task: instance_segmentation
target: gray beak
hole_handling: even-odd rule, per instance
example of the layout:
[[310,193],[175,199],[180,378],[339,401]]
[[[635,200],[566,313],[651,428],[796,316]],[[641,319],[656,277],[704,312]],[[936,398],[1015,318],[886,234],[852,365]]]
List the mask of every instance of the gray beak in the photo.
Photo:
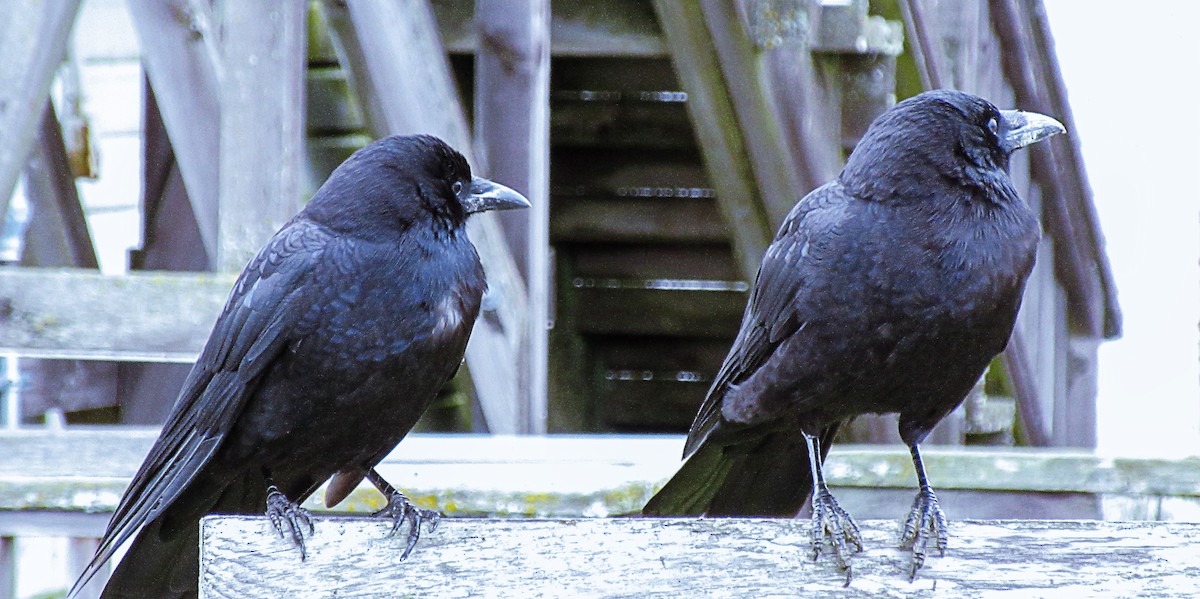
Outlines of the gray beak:
[[471,180],[470,187],[460,194],[460,201],[466,213],[471,214],[492,210],[502,210],[522,208],[529,208],[531,205],[525,197],[510,188],[483,178],[476,177]]
[[1066,131],[1064,126],[1055,119],[1038,113],[1013,110],[1000,110],[1003,121],[999,132],[1002,147],[1008,153]]

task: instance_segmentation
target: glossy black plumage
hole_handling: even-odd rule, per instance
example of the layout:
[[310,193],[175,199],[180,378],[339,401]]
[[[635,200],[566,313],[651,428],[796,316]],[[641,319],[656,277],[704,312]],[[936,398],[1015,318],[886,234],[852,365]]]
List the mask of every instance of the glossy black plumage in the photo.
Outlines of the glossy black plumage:
[[106,588],[104,597],[191,597],[197,594],[197,523],[207,513],[263,513],[271,486],[284,495],[273,498],[280,524],[303,536],[303,522],[285,513],[334,476],[327,501],[337,503],[403,438],[459,366],[486,286],[480,261],[463,225],[471,212],[529,205],[517,193],[473,176],[463,156],[436,138],[395,136],[370,144],[338,167],[303,211],[286,224],[243,270],[158,439],[119,504],[94,559],[80,579],[84,583],[126,538],[137,536]]
[[[813,493],[814,481],[839,425],[860,414],[898,412],[901,438],[912,448],[918,471],[924,474],[916,447],[944,416],[959,405],[989,363],[1007,344],[1040,236],[1038,218],[1017,195],[1007,172],[1011,151],[1062,131],[1061,125],[1042,115],[997,110],[992,104],[964,93],[935,90],[901,102],[876,120],[853,152],[838,179],[810,193],[793,208],[764,256],[738,335],[692,425],[685,450],[686,464],[644,508],[647,515],[730,515],[795,516]],[[814,502],[815,551],[832,544],[840,565],[859,542],[852,522],[818,482]],[[914,508],[916,536],[903,542],[914,547],[914,574],[931,538],[944,548],[944,521],[925,480]]]

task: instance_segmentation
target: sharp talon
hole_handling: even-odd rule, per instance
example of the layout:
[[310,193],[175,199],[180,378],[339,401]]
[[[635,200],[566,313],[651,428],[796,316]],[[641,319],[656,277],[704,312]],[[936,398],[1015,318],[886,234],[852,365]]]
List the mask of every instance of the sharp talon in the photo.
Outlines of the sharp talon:
[[836,563],[846,574],[845,586],[848,586],[852,577],[852,571],[848,560],[849,556],[862,550],[862,543],[859,529],[847,512],[845,512],[827,490],[818,490],[814,496],[811,538],[812,558],[815,562],[827,545],[831,548]]
[[394,536],[407,523],[409,528],[406,540],[406,546],[398,560],[402,562],[407,559],[420,539],[422,522],[427,523],[427,528],[430,533],[436,528],[442,515],[434,511],[421,509],[416,506],[402,493],[395,492],[389,497],[387,506],[374,514],[379,517],[387,517],[392,519],[392,526],[388,533],[389,537]]
[[[266,507],[266,515],[281,538],[290,537],[292,541],[299,549],[302,561],[306,560],[307,554],[306,549],[304,528],[308,530],[308,536],[315,534],[315,528],[311,516],[308,511],[289,499],[273,485],[268,488]],[[286,524],[287,534],[284,530]]]
[[944,556],[948,543],[947,521],[938,504],[937,498],[930,488],[921,489],[914,500],[911,510],[905,522],[900,541],[901,547],[912,550],[909,582],[915,581],[916,574],[924,566],[930,541],[935,539],[934,544],[940,556]]

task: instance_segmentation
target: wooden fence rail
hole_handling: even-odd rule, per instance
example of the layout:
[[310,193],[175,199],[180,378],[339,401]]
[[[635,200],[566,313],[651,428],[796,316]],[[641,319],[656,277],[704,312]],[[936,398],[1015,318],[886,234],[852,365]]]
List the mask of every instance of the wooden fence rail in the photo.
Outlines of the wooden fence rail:
[[404,546],[401,537],[387,538],[388,522],[365,518],[320,518],[309,541],[307,561],[273,531],[265,517],[207,517],[201,524],[201,598],[252,597],[394,597],[398,596],[481,597],[756,597],[779,596],[862,597],[1179,597],[1200,595],[1200,553],[1194,546],[1200,523],[1124,523],[1089,521],[954,521],[947,556],[930,558],[914,582],[907,581],[908,554],[896,547],[897,523],[875,520],[861,522],[865,550],[853,557],[854,577],[848,588],[832,560],[809,561],[807,520],[713,519],[642,519],[538,520],[448,519],[435,531],[424,535],[414,555],[401,564],[397,559]]
[[[426,550],[425,541],[448,542],[481,518],[505,518],[512,522],[475,530],[481,544],[518,526],[520,543],[532,542],[534,535],[566,535],[568,530],[628,526],[646,552],[654,547],[650,534],[625,518],[598,518],[636,512],[660,484],[678,468],[683,439],[679,436],[547,436],[413,435],[379,466],[382,474],[424,507],[445,512],[444,526],[424,540],[412,564],[451,563]],[[1065,519],[1200,521],[1200,459],[1111,458],[1075,451],[930,447],[925,456],[930,476],[952,525],[952,554],[934,572],[977,549],[969,519],[1024,518],[1026,523],[988,524],[1017,529],[1060,561],[1058,553],[1074,546],[1080,560],[1096,560],[1080,531],[1138,530],[1167,537],[1195,530],[1172,523],[1161,528],[1120,525],[1045,523]],[[77,572],[99,537],[124,488],[158,433],[153,428],[78,427],[61,431],[32,430],[0,431],[0,598],[12,587],[19,568],[14,539],[34,536],[67,537],[73,558],[63,571]],[[907,452],[901,447],[838,446],[827,459],[826,475],[842,505],[864,523],[869,553],[856,566],[865,577],[851,588],[862,590],[870,579],[899,585],[895,594],[921,596],[926,586],[909,586],[874,560],[900,560],[900,554],[890,550],[897,527],[915,492],[915,479]],[[361,515],[382,508],[383,498],[368,486],[356,490],[337,510]],[[343,563],[372,559],[364,549],[388,551],[380,528]],[[1115,536],[1113,551],[1141,551],[1143,540]],[[962,588],[960,578],[939,578],[938,592]],[[589,554],[599,568],[613,569],[600,547]],[[319,530],[330,531],[345,521],[326,514]],[[596,524],[573,521],[529,521],[525,518],[592,518]],[[515,594],[515,589],[480,588],[484,596]],[[512,569],[529,568],[529,556],[513,562]],[[321,510],[319,490],[307,507]],[[281,559],[292,556],[285,546],[278,547]],[[1169,551],[1156,549],[1156,554],[1170,562]],[[740,597],[743,593],[726,590],[715,594]],[[693,571],[680,575],[698,584]],[[372,529],[381,522],[352,524]],[[781,552],[790,555],[799,549],[785,546]],[[1039,526],[1068,532],[1039,532]],[[804,564],[799,557],[781,563]],[[772,526],[803,526],[803,521]],[[632,586],[625,595],[642,595]],[[596,591],[591,596],[622,594]]]

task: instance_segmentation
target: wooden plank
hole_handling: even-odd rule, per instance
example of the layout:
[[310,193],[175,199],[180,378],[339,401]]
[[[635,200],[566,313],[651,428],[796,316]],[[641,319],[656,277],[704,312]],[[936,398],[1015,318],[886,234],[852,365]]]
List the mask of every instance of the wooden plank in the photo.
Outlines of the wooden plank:
[[[348,69],[374,135],[429,133],[444,139],[475,164],[472,138],[428,0],[399,0],[350,3],[328,0],[322,6],[332,27],[341,63]],[[523,282],[494,215],[481,213],[468,221],[468,232],[476,246],[489,280],[488,308],[477,321],[467,349],[466,360],[488,429],[503,434],[525,430],[520,415],[535,412],[522,406],[516,378],[510,374],[521,370],[520,340],[527,330],[528,303]]]
[[218,271],[239,272],[282,225],[300,210],[305,136],[304,92],[307,1],[300,0],[267,3],[249,2],[223,3],[221,44],[223,76],[220,82],[219,212],[216,267]]
[[645,244],[633,244],[617,246],[608,243],[600,242],[593,244],[575,244],[571,249],[571,259],[579,276],[626,279],[695,279],[737,281],[742,276],[727,244],[676,246],[668,246]]
[[685,243],[710,245],[728,240],[730,229],[721,218],[716,201],[709,199],[672,201],[659,199],[621,198],[602,201],[559,201],[555,207],[550,229],[551,240],[556,243],[573,242],[638,243]]
[[389,522],[365,519],[319,518],[304,561],[272,529],[266,518],[218,516],[201,521],[201,597],[286,596],[294,597],[414,595],[467,596],[481,592],[496,597],[561,596],[776,596],[877,597],[891,592],[931,597],[1000,595],[1052,597],[1125,596],[1172,597],[1200,594],[1200,554],[1190,549],[1200,523],[1111,523],[1091,521],[955,521],[951,534],[952,544],[945,557],[931,557],[914,582],[908,580],[909,552],[896,547],[896,522],[867,520],[860,523],[866,551],[853,556],[854,578],[848,586],[833,560],[809,561],[809,521],[752,519],[446,520],[435,532],[424,535],[414,555],[403,564],[396,559],[404,544],[402,535],[387,537]]
[[1033,176],[1047,190],[1044,199],[1046,228],[1060,240],[1060,251],[1056,266],[1065,287],[1071,290],[1070,299],[1072,311],[1077,315],[1079,332],[1109,339],[1120,334],[1120,318],[1111,272],[1100,238],[1101,234],[1070,108],[1054,52],[1053,40],[1041,2],[1027,3],[1008,0],[990,0],[989,5],[991,18],[1001,45],[1004,71],[1015,91],[1017,104],[1023,109],[1054,115],[1067,127],[1068,134],[1030,148]]
[[[691,123],[688,118],[685,103],[677,101],[639,101],[635,92],[597,92],[617,98],[610,101],[584,101],[577,99],[590,93],[586,92],[557,92],[551,117],[552,133],[556,147],[602,148],[606,150],[652,148],[666,150],[692,150],[695,146]],[[673,92],[656,92],[666,95]],[[655,92],[641,92],[649,95]]]
[[521,338],[517,373],[518,413],[514,416],[521,432],[545,433],[547,424],[548,326],[551,320],[549,222],[550,107],[549,102],[550,62],[550,0],[477,0],[474,16],[481,41],[474,64],[475,79],[474,126],[478,155],[486,176],[501,181],[525,195],[532,207],[495,215],[507,240],[507,246],[526,284],[526,328]]
[[[679,466],[684,437],[677,435],[506,436],[411,434],[380,466],[383,475],[427,508],[440,510],[448,515],[570,517],[618,514],[636,511]],[[930,447],[923,452],[930,478],[951,517],[1102,517],[1110,519],[1199,519],[1200,459],[1107,458],[1075,451]],[[158,433],[154,428],[102,427],[59,431],[10,431],[0,433],[0,534],[55,534],[87,536],[101,532],[106,518]],[[826,463],[826,477],[848,509],[860,517],[900,517],[915,491],[915,476],[907,450],[900,446],[835,445]],[[337,510],[365,514],[382,508],[382,496],[367,484],[354,492]],[[321,511],[321,489],[307,506]],[[1039,506],[1020,509],[1021,497]]]
[[592,351],[598,366],[607,369],[632,370],[649,369],[655,371],[695,371],[709,380],[716,373],[729,348],[729,340],[700,338],[675,340],[644,337],[612,337],[593,339]]
[[80,0],[11,0],[0,4],[0,55],[5,57],[0,63],[0,225],[6,219],[12,193],[34,139],[56,69],[64,58],[71,30],[80,4]]
[[603,280],[589,286],[590,281],[582,281],[578,290],[582,307],[578,327],[580,333],[603,335],[657,335],[681,337],[711,337],[732,338],[737,332],[747,299],[746,289],[683,290],[666,288],[611,287]]
[[552,175],[552,194],[557,198],[635,198],[694,199],[715,198],[717,194],[700,162],[701,156],[693,149],[681,151],[652,148],[633,148],[617,153],[605,148],[566,148],[556,145],[552,154],[552,162],[556,165]]
[[704,9],[698,4],[656,0],[653,5],[672,54],[680,82],[688,94],[688,109],[696,136],[700,143],[707,168],[720,198],[722,211],[733,234],[735,255],[743,273],[748,278],[753,277],[772,237],[771,215],[762,204],[766,191],[759,188],[754,167],[747,148],[753,133],[744,131],[739,127],[734,99],[734,83],[725,81],[721,73],[721,59],[714,47],[712,37],[705,23]]
[[[684,90],[669,55],[656,58],[609,56],[567,57],[555,56],[552,74],[552,88],[557,100],[564,95],[569,98],[576,92],[621,92],[624,98],[630,93],[637,94],[644,92],[662,92],[677,93]],[[592,98],[606,98],[604,93],[592,95]]]
[[[306,126],[309,135],[322,137],[346,135],[360,132],[366,128],[366,122],[356,98],[350,88],[345,72],[339,67],[314,67],[310,65],[306,74]],[[332,171],[323,169],[319,176],[322,180]],[[356,147],[361,147],[364,142],[360,142]]]
[[144,104],[142,128],[143,140],[140,205],[142,217],[142,247],[130,250],[129,262],[132,270],[200,271],[209,269],[213,258],[205,247],[199,225],[184,183],[180,166],[174,152],[153,90],[147,81],[144,86]]
[[194,362],[234,282],[231,275],[183,274],[156,272],[107,277],[91,271],[39,269],[3,269],[0,273],[0,351],[13,352],[25,357],[180,362]]
[[31,204],[32,214],[26,229],[20,262],[22,266],[69,266],[98,269],[98,262],[69,161],[60,126],[52,102],[46,99],[35,142],[24,170],[25,192]]
[[143,65],[163,118],[210,264],[216,265],[219,223],[220,123],[219,53],[215,50],[217,34],[212,25],[207,4],[194,0],[183,2],[162,2],[158,0],[128,0],[127,5],[138,37]]
[[[666,55],[666,48],[653,17],[653,12],[646,0],[584,0],[556,3],[551,14],[551,53],[556,57],[598,56],[643,57],[661,57]],[[438,0],[433,6],[447,50],[454,53],[474,53],[479,47],[478,25],[472,19],[475,0]]]
[[691,424],[710,384],[702,382],[682,382],[670,380],[638,381],[636,371],[634,380],[602,380],[597,386],[597,402],[601,416],[606,425],[624,432],[685,432]]

